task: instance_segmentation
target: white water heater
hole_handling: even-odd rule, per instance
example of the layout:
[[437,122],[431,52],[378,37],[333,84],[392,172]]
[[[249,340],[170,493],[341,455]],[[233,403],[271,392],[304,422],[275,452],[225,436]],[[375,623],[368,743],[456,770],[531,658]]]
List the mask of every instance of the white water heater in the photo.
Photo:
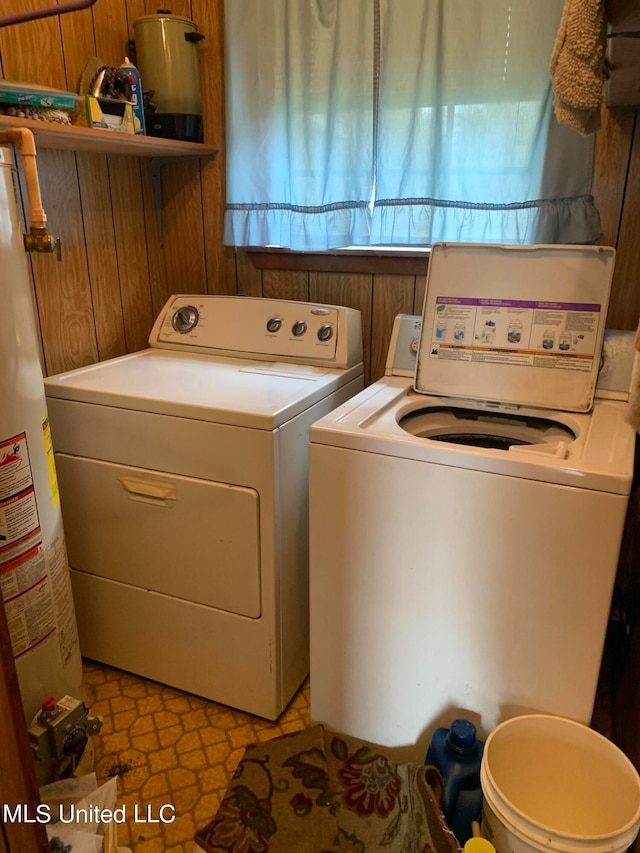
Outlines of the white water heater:
[[84,695],[81,660],[45,396],[18,196],[13,150],[9,147],[0,147],[0,587],[8,624],[26,721],[30,723],[48,695],[58,700],[67,695],[80,698]]

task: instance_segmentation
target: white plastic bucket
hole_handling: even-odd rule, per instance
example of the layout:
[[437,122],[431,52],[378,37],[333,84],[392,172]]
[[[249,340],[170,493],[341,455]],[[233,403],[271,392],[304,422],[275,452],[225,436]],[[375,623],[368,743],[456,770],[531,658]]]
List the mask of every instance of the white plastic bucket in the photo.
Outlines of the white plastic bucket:
[[484,799],[482,818],[482,835],[490,841],[499,853],[526,853],[551,850],[566,853],[580,853],[584,851],[623,852],[633,843],[640,827],[640,778],[630,760],[610,741],[586,726],[564,718],[546,715],[529,715],[510,719],[498,726],[486,740],[480,775]]

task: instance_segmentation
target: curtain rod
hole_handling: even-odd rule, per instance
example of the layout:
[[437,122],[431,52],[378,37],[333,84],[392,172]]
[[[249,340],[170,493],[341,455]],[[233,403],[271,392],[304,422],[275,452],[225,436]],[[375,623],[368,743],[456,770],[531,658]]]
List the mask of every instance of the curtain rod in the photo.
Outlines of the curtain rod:
[[20,23],[37,20],[47,17],[61,15],[70,12],[82,10],[93,6],[98,0],[74,0],[72,2],[46,7],[41,9],[28,11],[0,17],[0,28],[9,26]]

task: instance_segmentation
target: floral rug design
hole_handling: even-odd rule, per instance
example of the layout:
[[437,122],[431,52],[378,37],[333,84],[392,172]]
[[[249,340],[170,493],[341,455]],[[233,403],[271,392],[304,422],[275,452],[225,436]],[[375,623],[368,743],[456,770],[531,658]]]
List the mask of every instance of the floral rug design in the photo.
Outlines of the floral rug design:
[[458,853],[459,848],[440,811],[436,795],[428,783],[428,771],[423,767],[407,764],[395,765],[376,747],[317,726],[296,733],[248,747],[214,819],[195,834],[196,844],[207,853],[373,853]]

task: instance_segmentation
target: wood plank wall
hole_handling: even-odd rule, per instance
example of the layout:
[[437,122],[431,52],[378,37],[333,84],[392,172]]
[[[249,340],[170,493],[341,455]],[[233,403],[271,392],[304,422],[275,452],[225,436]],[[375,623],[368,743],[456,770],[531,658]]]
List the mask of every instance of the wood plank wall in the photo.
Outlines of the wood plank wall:
[[[236,292],[234,252],[222,247],[222,199],[224,195],[224,157],[168,163],[161,171],[164,208],[164,248],[159,245],[154,212],[150,160],[132,157],[39,150],[38,159],[43,200],[52,232],[62,238],[63,260],[59,263],[49,256],[32,258],[33,275],[46,372],[50,374],[144,348],[153,321],[169,294],[177,292]],[[123,63],[136,18],[157,12],[157,0],[99,0],[91,9],[0,29],[0,70],[3,77],[75,91],[87,58],[96,56],[109,66]],[[195,20],[207,38],[199,45],[202,60],[203,110],[207,142],[223,149],[224,133],[222,51],[222,0],[172,0],[172,12]],[[44,6],[41,0],[2,0],[3,15]]]
[[[221,152],[214,160],[184,161],[164,165],[162,172],[165,241],[162,248],[157,238],[149,160],[145,159],[42,150],[38,153],[44,202],[53,232],[63,237],[63,262],[40,256],[31,261],[46,373],[51,374],[145,347],[153,320],[171,293],[226,293],[341,303],[361,309],[368,381],[381,376],[393,318],[397,312],[415,313],[420,311],[425,277],[390,273],[351,273],[344,271],[257,270],[245,251],[234,252],[222,244],[224,179],[223,0],[172,0],[172,12],[194,19],[205,38],[200,45],[205,140]],[[99,0],[91,9],[0,30],[0,71],[4,77],[74,90],[87,57],[97,54],[106,64],[119,65],[123,60],[136,17],[156,12],[157,0]],[[636,112],[603,109],[603,127],[597,137],[594,191],[603,222],[603,243],[615,246],[618,252],[608,324],[611,328],[634,329],[640,314],[640,132],[636,132]],[[2,0],[3,14],[43,6],[42,0]]]

